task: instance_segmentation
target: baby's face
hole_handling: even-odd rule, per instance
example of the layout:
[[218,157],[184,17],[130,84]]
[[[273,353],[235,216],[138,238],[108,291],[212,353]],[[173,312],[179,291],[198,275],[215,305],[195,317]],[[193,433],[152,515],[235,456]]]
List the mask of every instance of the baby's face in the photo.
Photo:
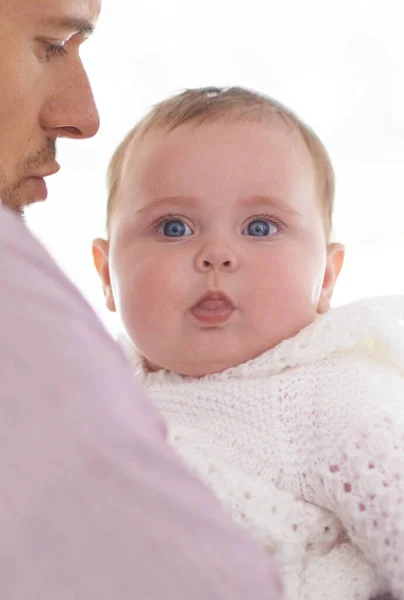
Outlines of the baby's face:
[[298,135],[281,125],[214,123],[200,126],[184,125],[169,133],[153,132],[132,147],[123,176],[117,206],[112,222],[108,261],[99,268],[103,276],[109,309],[119,311],[129,337],[152,368],[163,368],[186,375],[198,376],[216,372],[246,362],[294,334],[313,321],[317,313],[327,311],[343,251],[337,246],[327,247],[321,209],[311,157]]

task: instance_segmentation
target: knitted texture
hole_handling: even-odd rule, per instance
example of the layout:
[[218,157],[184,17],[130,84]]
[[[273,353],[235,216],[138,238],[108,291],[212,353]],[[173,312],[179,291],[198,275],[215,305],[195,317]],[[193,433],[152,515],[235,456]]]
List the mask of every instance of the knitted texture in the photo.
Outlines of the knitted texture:
[[171,441],[188,464],[210,486],[230,515],[275,555],[283,571],[287,600],[365,600],[390,590],[398,600],[404,598],[404,296],[361,301],[332,310],[295,336],[253,360],[220,373],[195,379],[164,371],[148,373],[132,349],[131,357],[148,393],[163,413],[168,423]]

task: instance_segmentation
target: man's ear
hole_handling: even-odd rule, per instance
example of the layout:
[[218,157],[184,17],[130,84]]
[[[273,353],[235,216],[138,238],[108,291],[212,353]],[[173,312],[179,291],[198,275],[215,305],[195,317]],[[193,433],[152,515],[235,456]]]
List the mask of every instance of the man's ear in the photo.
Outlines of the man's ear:
[[116,312],[116,308],[111,285],[109,262],[109,242],[103,239],[99,238],[93,241],[92,247],[92,251],[94,264],[102,283],[107,308],[112,312]]
[[320,314],[326,313],[330,307],[333,291],[344,262],[345,250],[344,245],[337,243],[328,244],[326,267],[321,291],[317,311]]

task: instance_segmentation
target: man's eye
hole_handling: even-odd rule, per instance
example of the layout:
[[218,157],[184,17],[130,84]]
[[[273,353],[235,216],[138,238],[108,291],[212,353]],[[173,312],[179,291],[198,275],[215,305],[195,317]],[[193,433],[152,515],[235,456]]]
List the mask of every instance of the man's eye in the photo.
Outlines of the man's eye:
[[67,52],[66,48],[62,45],[51,44],[47,43],[45,46],[46,55],[46,59],[49,60],[53,57],[58,57],[63,56],[67,54]]
[[191,230],[184,222],[178,219],[170,219],[172,220],[167,220],[157,225],[156,231],[160,234],[166,237],[174,238],[178,238],[187,236],[192,235],[193,232]]

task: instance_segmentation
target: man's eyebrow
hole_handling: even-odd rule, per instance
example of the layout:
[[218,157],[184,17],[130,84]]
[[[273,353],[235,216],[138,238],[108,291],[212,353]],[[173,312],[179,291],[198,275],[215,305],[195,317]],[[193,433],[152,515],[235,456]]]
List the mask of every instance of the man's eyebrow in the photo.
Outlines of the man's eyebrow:
[[61,18],[49,18],[44,21],[44,25],[68,32],[73,32],[77,35],[80,35],[84,37],[88,37],[92,35],[95,29],[95,25],[87,19],[78,17],[63,17]]

